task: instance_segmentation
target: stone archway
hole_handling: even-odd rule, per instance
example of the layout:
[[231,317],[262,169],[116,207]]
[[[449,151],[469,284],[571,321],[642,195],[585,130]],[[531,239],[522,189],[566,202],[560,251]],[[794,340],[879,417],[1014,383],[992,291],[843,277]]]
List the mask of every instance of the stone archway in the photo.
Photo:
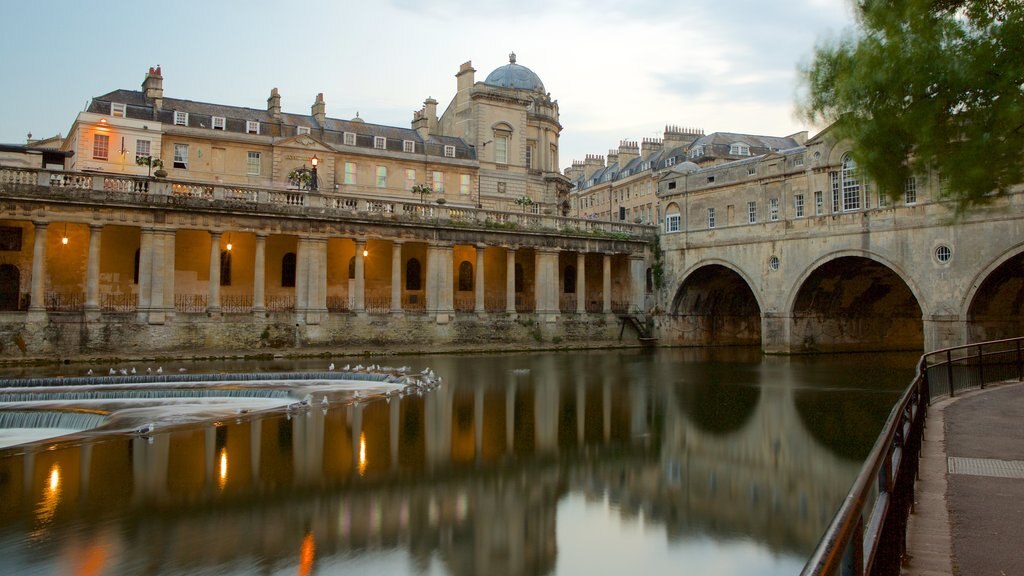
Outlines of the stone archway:
[[672,304],[669,329],[672,339],[684,344],[701,345],[744,345],[761,346],[761,317],[759,304],[748,284],[737,272],[719,264],[709,264],[697,269],[686,278],[678,290]]
[[791,341],[793,351],[812,352],[873,351],[890,350],[922,350],[924,345],[922,313],[920,305],[905,281],[891,269],[883,264],[862,256],[842,256],[826,262],[813,271],[802,283],[795,299],[792,315]]
[[967,341],[972,342],[1007,338],[1021,335],[1024,331],[1024,251],[1006,260],[986,276],[971,299],[967,314]]

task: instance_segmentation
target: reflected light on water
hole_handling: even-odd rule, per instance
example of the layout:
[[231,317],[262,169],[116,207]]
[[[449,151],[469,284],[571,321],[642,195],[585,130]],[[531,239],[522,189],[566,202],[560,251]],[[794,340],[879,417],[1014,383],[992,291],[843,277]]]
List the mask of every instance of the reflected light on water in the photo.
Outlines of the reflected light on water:
[[300,558],[298,576],[307,576],[311,574],[315,557],[315,542],[312,533],[307,533],[303,539],[300,551]]
[[219,466],[218,487],[222,490],[225,488],[227,480],[228,470],[228,464],[227,449],[222,447],[220,451]]
[[54,516],[61,497],[61,477],[60,466],[55,463],[51,467],[47,482],[44,487],[41,500],[37,506],[35,515],[37,523],[37,528],[32,535],[35,538],[41,537]]
[[359,455],[358,472],[360,476],[365,475],[368,463],[366,452],[366,440],[365,433],[361,433],[359,443]]

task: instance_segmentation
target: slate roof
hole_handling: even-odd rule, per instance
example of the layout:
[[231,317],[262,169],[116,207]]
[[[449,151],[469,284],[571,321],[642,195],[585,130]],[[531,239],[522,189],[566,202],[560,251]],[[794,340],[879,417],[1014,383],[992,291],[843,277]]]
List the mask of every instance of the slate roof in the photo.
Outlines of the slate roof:
[[446,145],[455,147],[455,159],[476,159],[475,150],[460,138],[431,135],[425,143],[416,130],[368,123],[358,120],[327,118],[321,127],[314,116],[289,113],[282,113],[277,120],[267,110],[207,103],[173,98],[163,98],[162,108],[154,114],[154,108],[141,91],[121,89],[93,98],[86,111],[109,116],[112,103],[126,103],[126,118],[142,120],[155,120],[173,126],[175,111],[188,113],[187,127],[212,129],[212,117],[221,117],[225,119],[225,131],[244,134],[247,130],[247,122],[256,121],[260,123],[260,135],[276,137],[291,137],[297,135],[297,127],[309,128],[312,133],[331,145],[344,145],[344,133],[355,133],[357,147],[374,148],[375,137],[387,138],[386,151],[404,152],[403,141],[415,141],[415,153],[442,156]]

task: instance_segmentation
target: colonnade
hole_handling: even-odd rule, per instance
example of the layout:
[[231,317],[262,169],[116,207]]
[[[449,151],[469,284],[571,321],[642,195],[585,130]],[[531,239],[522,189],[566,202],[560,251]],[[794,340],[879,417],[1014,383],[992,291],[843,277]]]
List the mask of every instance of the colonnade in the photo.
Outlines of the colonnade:
[[[479,314],[530,311],[551,322],[561,314],[609,313],[643,308],[645,292],[645,265],[642,254],[618,254],[575,251],[530,244],[531,235],[516,235],[517,244],[490,245],[482,242],[465,243],[432,239],[339,238],[354,243],[354,254],[348,270],[347,310],[358,315],[367,313],[367,248],[372,241],[377,252],[385,255],[375,265],[377,287],[391,284],[377,296],[391,300],[383,310],[377,305],[373,311],[397,316],[415,310],[443,323],[450,321],[457,311]],[[336,279],[328,284],[329,242],[340,239],[334,236],[287,233],[274,234],[250,230],[233,232],[236,239],[251,238],[243,255],[237,249],[234,256],[246,258],[246,276],[251,267],[251,313],[261,316],[280,307],[268,307],[268,284],[281,278],[268,278],[268,240],[277,236],[288,238],[288,246],[294,246],[294,284],[278,282],[294,295],[295,320],[318,325],[329,312],[328,295],[343,289]],[[194,260],[202,258],[189,238],[181,239],[177,228],[138,226],[138,252],[135,258],[138,321],[162,325],[176,310],[176,261],[184,254]],[[121,262],[130,257],[134,246],[103,247],[103,224],[89,224],[84,281],[84,313],[87,320],[101,319],[101,252],[106,259],[115,249]],[[212,230],[209,234],[208,280],[205,292],[205,314],[216,318],[226,311],[222,301],[222,283],[223,257],[231,252],[231,230]],[[29,315],[46,313],[47,243],[48,222],[33,222],[34,230]],[[415,258],[423,259],[422,288],[416,280],[417,306],[403,304],[403,295],[408,295],[408,262]],[[591,271],[588,283],[588,257],[592,268],[600,257],[600,274]],[[338,267],[337,250],[332,249],[330,266]],[[463,284],[463,271],[456,262],[456,250],[467,273]],[[462,306],[456,307],[456,292],[463,291]],[[560,298],[566,294],[575,294],[575,302]],[[383,249],[389,245],[391,251],[389,264]],[[188,270],[194,277],[201,278],[197,270]],[[283,277],[283,268],[274,276]]]

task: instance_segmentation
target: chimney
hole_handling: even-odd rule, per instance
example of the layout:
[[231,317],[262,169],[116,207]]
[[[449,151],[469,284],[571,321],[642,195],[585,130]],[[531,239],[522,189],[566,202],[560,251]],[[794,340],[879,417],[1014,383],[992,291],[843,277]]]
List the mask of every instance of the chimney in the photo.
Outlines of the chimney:
[[318,93],[315,101],[311,108],[311,114],[321,128],[324,126],[326,119],[326,108],[323,96],[323,93]]
[[437,101],[429,96],[424,102],[423,108],[420,111],[414,112],[412,127],[418,134],[423,141],[427,140],[430,134],[436,132],[437,125],[438,121],[437,116]]
[[150,67],[142,85],[144,96],[149,103],[153,105],[155,111],[162,109],[162,100],[163,96],[161,67],[158,65],[156,68]]
[[582,161],[573,160],[571,167],[564,169],[564,175],[572,181],[578,180],[583,178],[585,171],[585,165]]
[[584,179],[589,179],[592,175],[605,166],[604,157],[597,155],[592,155],[588,154],[585,158],[583,169],[584,169]]
[[607,154],[608,162],[608,166],[615,165],[618,161],[619,155],[617,149],[610,149]]
[[664,148],[670,150],[682,146],[687,147],[695,141],[704,135],[704,131],[701,129],[681,127],[670,125],[666,125],[664,132]]
[[623,167],[633,160],[639,157],[639,147],[636,141],[632,141],[625,140],[620,141],[618,157],[619,157],[620,167]]
[[663,145],[662,139],[650,138],[645,137],[641,144],[641,155],[646,156],[662,151]]
[[456,75],[457,81],[457,91],[461,92],[470,88],[474,85],[475,70],[472,66],[471,61],[467,61],[461,65],[459,70]]
[[280,120],[281,116],[281,98],[276,87],[272,89],[270,96],[267,100],[267,110],[274,119]]

